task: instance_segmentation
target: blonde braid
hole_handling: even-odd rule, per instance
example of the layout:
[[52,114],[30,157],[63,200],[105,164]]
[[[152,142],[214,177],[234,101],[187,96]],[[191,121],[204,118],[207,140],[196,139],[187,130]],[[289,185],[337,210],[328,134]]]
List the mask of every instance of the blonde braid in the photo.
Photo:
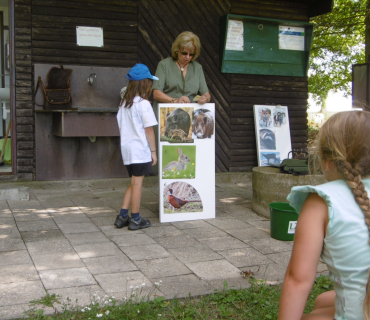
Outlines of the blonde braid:
[[[355,197],[356,201],[362,210],[364,214],[366,223],[368,227],[370,233],[370,201],[364,185],[361,179],[361,175],[360,171],[352,167],[350,163],[346,161],[338,161],[334,164],[347,182],[347,183]],[[370,320],[370,269],[369,274],[368,281],[366,285],[366,294],[363,307],[365,320]],[[369,241],[370,244],[370,238]]]
[[[347,182],[347,183],[355,197],[356,201],[362,210],[364,214],[366,223],[369,229],[369,237],[370,235],[370,200],[366,191],[363,183],[361,179],[361,172],[357,169],[352,167],[350,163],[346,161],[336,161],[336,166],[339,172],[340,172]],[[370,238],[369,241],[370,244]]]

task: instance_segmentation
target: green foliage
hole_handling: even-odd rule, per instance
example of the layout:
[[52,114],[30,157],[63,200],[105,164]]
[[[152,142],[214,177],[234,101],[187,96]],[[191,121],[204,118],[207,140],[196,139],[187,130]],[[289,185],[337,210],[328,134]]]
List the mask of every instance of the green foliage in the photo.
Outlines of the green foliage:
[[59,295],[51,294],[50,294],[47,292],[45,296],[39,299],[30,301],[30,304],[35,306],[36,305],[43,305],[49,307],[53,307],[54,302],[55,303],[59,303],[60,297]]
[[313,94],[313,98],[324,106],[325,102],[330,90],[339,91],[343,91],[347,97],[351,92],[352,70],[352,64],[365,63],[365,26],[366,4],[366,0],[335,0],[332,12],[327,14],[312,18],[310,22],[315,23],[313,42],[311,50],[309,76],[309,92]]
[[[234,289],[228,290],[227,283],[224,283],[224,290],[207,296],[202,296],[194,298],[190,297],[182,299],[175,299],[167,301],[162,297],[157,297],[150,301],[149,298],[156,292],[152,292],[147,296],[140,298],[137,293],[142,293],[141,289],[134,290],[130,298],[120,303],[118,303],[114,297],[99,297],[95,294],[90,305],[83,307],[73,307],[69,304],[65,305],[60,312],[56,311],[54,315],[44,315],[42,309],[30,311],[27,315],[29,320],[44,319],[42,320],[51,319],[57,320],[72,319],[76,320],[101,318],[102,319],[175,319],[183,320],[202,319],[246,319],[253,320],[276,319],[277,317],[281,290],[281,286],[268,286],[264,281],[256,280],[250,277],[251,288],[236,290]],[[332,289],[332,281],[327,277],[322,276],[316,279],[313,287],[309,295],[305,311],[306,314],[312,311],[315,298],[321,293]],[[156,289],[160,284],[156,282]]]

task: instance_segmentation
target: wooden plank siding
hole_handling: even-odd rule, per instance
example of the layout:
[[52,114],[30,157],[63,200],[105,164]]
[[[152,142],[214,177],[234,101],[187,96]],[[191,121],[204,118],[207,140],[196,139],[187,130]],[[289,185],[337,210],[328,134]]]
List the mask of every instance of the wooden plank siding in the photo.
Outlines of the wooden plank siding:
[[200,1],[192,0],[155,1],[147,0],[141,0],[139,8],[139,60],[148,65],[153,73],[159,61],[169,56],[172,43],[178,34],[186,30],[191,31],[199,36],[202,46],[202,51],[198,61],[203,67],[212,98],[216,105],[216,171],[250,171],[257,163],[253,113],[253,104],[278,105],[288,106],[292,133],[293,148],[306,148],[307,136],[307,101],[308,95],[307,78],[247,75],[233,74],[224,74],[219,71],[219,18],[228,13],[257,16],[268,18],[308,21],[308,5],[294,2],[280,1],[241,0],[237,1],[215,0]]
[[208,87],[212,96],[211,102],[215,102],[216,108],[216,171],[228,171],[230,167],[230,101],[230,75],[222,74],[219,70],[219,17],[229,12],[230,6],[229,1],[217,0],[202,1],[192,0],[184,0],[162,1],[141,0],[139,10],[139,60],[147,65],[153,73],[159,61],[171,55],[171,46],[176,37],[183,31],[191,31],[199,36],[202,46],[201,55],[197,60],[203,67]]
[[[224,74],[220,72],[219,18],[229,13],[267,18],[308,21],[309,17],[309,6],[314,0],[297,1],[291,0],[106,0],[15,0],[15,50],[16,68],[15,73],[16,95],[17,171],[17,176],[29,179],[35,178],[35,120],[33,95],[35,86],[34,82],[33,65],[39,63],[68,64],[102,66],[130,67],[137,62],[145,63],[154,74],[159,61],[169,56],[174,39],[183,31],[192,31],[199,36],[202,44],[201,56],[196,60],[202,65],[211,95],[216,107],[216,171],[250,171],[257,163],[253,113],[253,104],[288,106],[289,111],[293,148],[307,148],[307,99],[308,95],[307,78],[233,74]],[[104,31],[104,48],[76,47],[76,26],[102,27]]]
[[[32,179],[35,173],[35,128],[33,90],[35,86],[33,79],[33,63],[70,64],[104,66],[130,67],[138,61],[137,1],[109,0],[109,6],[105,0],[70,0],[66,1],[22,0],[15,0],[15,48],[16,70],[16,119],[17,141],[17,177]],[[77,47],[76,42],[76,29],[78,25],[83,26],[102,27],[104,31],[104,48],[84,47]]]

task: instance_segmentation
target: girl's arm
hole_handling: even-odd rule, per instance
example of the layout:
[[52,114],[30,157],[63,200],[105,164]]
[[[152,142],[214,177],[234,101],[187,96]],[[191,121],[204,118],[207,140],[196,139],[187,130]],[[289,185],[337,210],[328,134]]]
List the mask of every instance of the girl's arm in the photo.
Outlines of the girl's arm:
[[157,162],[156,148],[155,137],[153,127],[146,127],[145,129],[145,133],[150,147],[152,159],[152,165],[155,165]]
[[328,209],[324,200],[316,194],[310,194],[304,204],[299,217],[296,229],[292,254],[285,276],[280,300],[278,320],[301,320],[308,295],[315,279],[319,259],[322,251],[324,239],[328,222]]

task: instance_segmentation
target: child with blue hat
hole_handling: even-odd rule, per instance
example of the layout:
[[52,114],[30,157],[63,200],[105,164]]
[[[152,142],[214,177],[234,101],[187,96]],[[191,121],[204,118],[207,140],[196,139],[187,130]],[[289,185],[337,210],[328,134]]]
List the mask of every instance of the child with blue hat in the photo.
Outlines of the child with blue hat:
[[[142,186],[144,176],[152,172],[152,166],[157,163],[156,146],[153,126],[157,125],[158,123],[149,100],[151,93],[153,80],[160,80],[152,75],[146,65],[138,63],[130,69],[126,77],[130,80],[126,90],[123,95],[117,115],[117,119],[120,132],[120,140],[123,162],[131,178],[131,182],[125,193],[120,214],[118,215],[114,224],[117,228],[121,228],[127,225],[129,230],[137,230],[150,227],[151,223],[148,219],[141,218],[139,213],[141,200]],[[131,218],[127,213],[131,206]]]

